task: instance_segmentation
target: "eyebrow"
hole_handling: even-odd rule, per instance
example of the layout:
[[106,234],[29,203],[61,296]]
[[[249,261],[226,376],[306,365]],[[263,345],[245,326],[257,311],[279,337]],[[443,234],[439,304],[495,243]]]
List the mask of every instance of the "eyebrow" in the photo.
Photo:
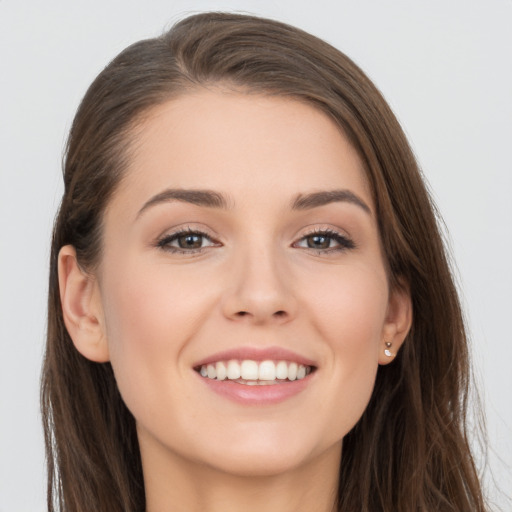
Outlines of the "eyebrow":
[[371,214],[371,209],[361,198],[349,190],[343,189],[338,190],[314,192],[309,194],[299,194],[292,203],[292,210],[307,210],[322,206],[335,202],[347,202],[356,205],[364,210],[366,213]]
[[[184,202],[204,207],[222,209],[229,209],[232,203],[227,197],[220,193],[212,190],[192,189],[167,189],[150,198],[142,207],[137,214],[137,218],[141,216],[143,212],[153,206],[163,203],[171,202],[175,201]],[[358,206],[367,213],[371,215],[371,210],[365,202],[350,190],[340,189],[341,190],[323,191],[315,192],[307,194],[300,194],[292,201],[291,210],[306,210],[315,208],[335,202],[347,202]]]
[[149,208],[158,204],[176,201],[189,203],[194,205],[212,208],[228,209],[230,203],[226,197],[219,193],[211,190],[189,189],[168,189],[149,199],[138,212],[137,217],[138,217]]

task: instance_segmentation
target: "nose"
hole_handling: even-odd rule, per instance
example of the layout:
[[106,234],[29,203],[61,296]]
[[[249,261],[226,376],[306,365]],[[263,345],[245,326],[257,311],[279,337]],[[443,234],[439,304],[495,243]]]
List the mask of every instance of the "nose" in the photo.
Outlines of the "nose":
[[230,270],[227,275],[227,280],[222,301],[222,309],[225,316],[231,320],[242,321],[256,325],[285,323],[291,320],[296,312],[296,302],[293,290],[293,283],[285,264],[272,250],[260,250],[252,252],[248,249],[243,255],[239,255],[236,262],[232,262]]

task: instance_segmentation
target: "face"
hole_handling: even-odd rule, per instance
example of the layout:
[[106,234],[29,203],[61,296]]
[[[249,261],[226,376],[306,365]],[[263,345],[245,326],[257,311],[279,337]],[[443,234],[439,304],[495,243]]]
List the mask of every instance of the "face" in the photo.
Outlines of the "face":
[[131,165],[106,211],[104,221],[104,250],[97,280],[103,316],[101,322],[119,389],[136,420],[142,454],[155,453],[239,474],[269,474],[299,467],[319,457],[340,453],[342,438],[358,421],[369,401],[379,362],[384,362],[384,341],[396,335],[396,308],[388,284],[371,195],[359,157],[336,126],[324,113],[295,100],[219,91],[192,93],[156,108],[141,126]]

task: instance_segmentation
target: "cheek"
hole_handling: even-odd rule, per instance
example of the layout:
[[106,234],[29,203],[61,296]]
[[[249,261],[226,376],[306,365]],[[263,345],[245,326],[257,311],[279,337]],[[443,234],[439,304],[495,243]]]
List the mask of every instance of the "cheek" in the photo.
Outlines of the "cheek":
[[324,285],[320,294],[317,288],[315,295],[317,299],[309,301],[315,320],[315,326],[329,342],[333,351],[349,354],[355,354],[373,349],[377,357],[385,320],[388,303],[388,288],[384,271],[377,266],[375,270],[368,266],[364,267],[353,266],[349,268],[343,268],[323,280]]
[[186,332],[197,326],[202,313],[209,303],[207,294],[202,291],[200,279],[195,281],[187,274],[185,279],[164,264],[156,265],[145,264],[144,260],[124,263],[117,260],[119,264],[109,270],[106,274],[103,300],[109,345],[114,352],[129,350],[139,351],[143,354],[150,355],[153,349],[168,349],[179,350],[179,340],[187,337]]
[[[201,320],[214,301],[208,298],[207,294],[198,292],[200,284],[189,281],[184,282],[176,275],[170,275],[169,268],[144,265],[144,261],[124,263],[118,259],[117,264],[105,272],[103,300],[105,315],[106,330],[110,354],[110,359],[120,391],[129,408],[133,411],[149,407],[150,399],[156,389],[169,389],[171,379],[175,379],[191,368],[181,366],[182,352],[186,349],[187,343],[201,326]],[[130,272],[125,271],[129,267]]]
[[310,315],[314,318],[313,325],[328,348],[324,367],[330,379],[329,392],[320,405],[325,415],[330,417],[332,422],[331,434],[334,439],[343,437],[355,424],[364,412],[373,391],[382,339],[382,332],[386,316],[388,296],[387,282],[383,271],[364,268],[351,267],[350,271],[331,274],[330,282],[325,280],[324,293],[315,295],[322,298],[310,302]]

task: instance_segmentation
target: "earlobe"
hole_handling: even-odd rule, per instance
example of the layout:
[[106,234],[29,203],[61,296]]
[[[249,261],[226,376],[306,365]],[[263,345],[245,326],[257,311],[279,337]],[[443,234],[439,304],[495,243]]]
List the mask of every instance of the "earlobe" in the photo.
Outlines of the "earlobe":
[[73,246],[68,245],[61,248],[58,259],[58,270],[60,295],[64,322],[75,347],[83,356],[92,361],[99,362],[105,362],[109,360],[108,346],[105,333],[101,300],[97,281],[95,277],[84,272],[77,263],[76,252]]
[[390,292],[390,296],[388,304],[388,309],[382,335],[381,345],[379,351],[379,364],[384,365],[393,361],[408,334],[412,324],[412,301],[409,286],[402,284]]

